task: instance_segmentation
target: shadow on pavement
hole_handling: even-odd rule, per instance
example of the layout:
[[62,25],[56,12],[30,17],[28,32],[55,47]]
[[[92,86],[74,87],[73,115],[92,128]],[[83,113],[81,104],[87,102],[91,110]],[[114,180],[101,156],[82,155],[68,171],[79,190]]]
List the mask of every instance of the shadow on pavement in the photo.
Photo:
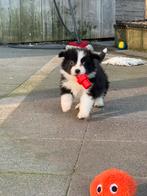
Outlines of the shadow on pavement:
[[139,112],[147,111],[147,95],[142,95],[138,96],[132,97],[127,97],[120,99],[118,99],[106,102],[105,104],[105,108],[101,110],[95,111],[93,112],[92,117],[92,121],[101,120],[112,117],[114,117],[127,114]]
[[110,82],[110,84],[111,90],[122,89],[127,89],[136,88],[143,87],[147,86],[146,83],[147,85],[147,77],[142,77],[144,78],[138,78],[125,80],[115,81]]

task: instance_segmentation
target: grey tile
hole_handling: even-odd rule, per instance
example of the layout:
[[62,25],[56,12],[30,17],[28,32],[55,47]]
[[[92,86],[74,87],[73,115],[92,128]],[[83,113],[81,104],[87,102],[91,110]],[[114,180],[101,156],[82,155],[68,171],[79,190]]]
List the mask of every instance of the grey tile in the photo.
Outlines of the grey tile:
[[127,96],[125,97],[121,96],[123,97],[117,99],[117,96],[114,100],[110,100],[105,103],[105,106],[103,110],[95,109],[94,110],[92,114],[92,118],[91,121],[97,121],[97,122],[101,120],[107,119],[112,117],[116,117],[116,118],[127,115],[132,114],[132,115],[139,112],[147,112],[147,95],[143,94],[135,96],[129,96],[129,93],[127,98]]
[[139,112],[136,114],[137,113],[134,114],[124,115],[108,118],[101,120],[93,122],[90,122],[88,126],[88,130],[86,134],[86,139],[95,140],[117,140],[117,141],[121,140],[134,141],[147,141],[147,112]]
[[[11,58],[0,58],[0,82],[1,86],[0,90],[1,90],[0,96],[5,96],[15,89],[16,88],[25,81],[36,72],[45,64],[49,62],[49,61],[53,56],[53,54],[52,54],[45,56],[37,56],[37,55],[30,57],[32,56],[26,57],[16,57],[17,55],[17,51],[18,53],[22,53],[18,50],[16,50],[16,54],[13,54],[12,54]],[[1,46],[0,48],[0,52],[2,50]]]
[[41,97],[40,99],[34,101],[33,98],[30,102],[29,98],[24,101],[5,121],[1,126],[1,130],[0,135],[7,136],[15,138],[24,138],[22,137],[29,138],[55,138],[72,139],[76,139],[80,140],[83,138],[83,134],[84,134],[87,127],[88,122],[86,121],[80,121],[76,118],[77,112],[73,108],[71,112],[65,113],[62,112],[60,106],[60,102],[59,98],[45,98]]
[[89,196],[89,191],[90,183],[92,178],[83,174],[79,175],[74,175],[71,182],[67,196]]
[[6,137],[0,137],[0,170],[4,172],[8,171],[12,171],[31,172],[40,172],[50,174],[69,174],[73,172],[74,166],[77,160],[79,150],[80,150],[81,143],[78,141],[71,141],[73,140],[66,141],[62,139],[58,140],[56,140],[40,139],[39,137],[34,139],[13,139],[11,136],[10,138]]
[[99,141],[95,141],[89,140],[91,141],[85,141],[81,152],[79,160],[77,164],[77,172],[78,174],[93,175],[93,176],[102,171],[109,168],[115,167],[124,170],[128,171],[131,175],[135,176],[146,177],[147,175],[147,147],[147,143],[134,142],[118,142],[120,141],[113,142]]
[[66,194],[69,182],[69,177],[65,176],[44,175],[32,174],[0,174],[0,196],[56,196],[60,195],[61,196],[65,196]]
[[[53,89],[57,89],[57,87],[59,92],[60,78],[60,67],[58,67],[52,71],[46,79],[41,82],[39,86],[35,89],[33,90],[38,92],[40,92],[38,91]],[[60,91],[59,94],[60,96]]]

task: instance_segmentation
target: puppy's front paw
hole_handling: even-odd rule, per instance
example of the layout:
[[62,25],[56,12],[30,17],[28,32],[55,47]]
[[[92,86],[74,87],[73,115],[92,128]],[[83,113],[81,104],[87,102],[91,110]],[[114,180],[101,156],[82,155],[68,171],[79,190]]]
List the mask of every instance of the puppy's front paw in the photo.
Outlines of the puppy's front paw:
[[86,113],[79,112],[77,116],[79,119],[85,119],[89,117],[89,115],[90,114]]
[[71,94],[65,94],[61,96],[61,107],[63,112],[66,112],[70,110],[71,108],[72,103],[72,99],[73,99]]
[[104,107],[104,101],[102,97],[101,97],[99,98],[98,98],[95,100],[94,107],[99,107],[100,108]]
[[67,112],[71,109],[70,105],[66,104],[65,104],[61,106],[63,112]]
[[104,106],[104,104],[102,104],[94,103],[94,107],[99,108],[103,108]]

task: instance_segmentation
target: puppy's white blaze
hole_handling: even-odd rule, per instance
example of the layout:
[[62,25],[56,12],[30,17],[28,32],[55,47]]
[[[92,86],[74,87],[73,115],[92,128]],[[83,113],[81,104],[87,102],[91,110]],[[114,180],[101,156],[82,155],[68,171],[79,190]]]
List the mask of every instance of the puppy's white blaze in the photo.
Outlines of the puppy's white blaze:
[[75,70],[78,69],[80,70],[80,74],[84,74],[86,71],[84,67],[81,63],[81,60],[84,56],[84,51],[78,51],[77,57],[78,57],[76,65],[72,67],[71,71],[71,75],[76,75],[76,74]]
[[78,57],[76,66],[80,66],[81,64],[81,60],[84,56],[84,51],[78,51]]
[[70,110],[72,105],[73,98],[71,94],[65,94],[61,96],[61,107],[63,112],[66,112]]
[[102,51],[105,53],[109,52],[108,51],[108,49],[106,48]]
[[94,102],[93,98],[86,93],[84,92],[85,93],[81,96],[80,103],[80,109],[79,107],[80,110],[78,114],[78,118],[80,119],[89,117],[90,113],[91,110]]
[[96,99],[94,105],[96,107],[103,107],[104,105],[104,101],[103,97],[100,97]]

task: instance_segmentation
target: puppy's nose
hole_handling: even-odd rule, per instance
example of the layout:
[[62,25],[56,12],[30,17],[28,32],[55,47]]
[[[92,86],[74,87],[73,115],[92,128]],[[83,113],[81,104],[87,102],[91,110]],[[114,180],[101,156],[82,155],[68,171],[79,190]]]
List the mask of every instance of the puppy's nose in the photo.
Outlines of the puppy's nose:
[[80,72],[80,69],[76,69],[75,72],[77,74],[81,73]]

